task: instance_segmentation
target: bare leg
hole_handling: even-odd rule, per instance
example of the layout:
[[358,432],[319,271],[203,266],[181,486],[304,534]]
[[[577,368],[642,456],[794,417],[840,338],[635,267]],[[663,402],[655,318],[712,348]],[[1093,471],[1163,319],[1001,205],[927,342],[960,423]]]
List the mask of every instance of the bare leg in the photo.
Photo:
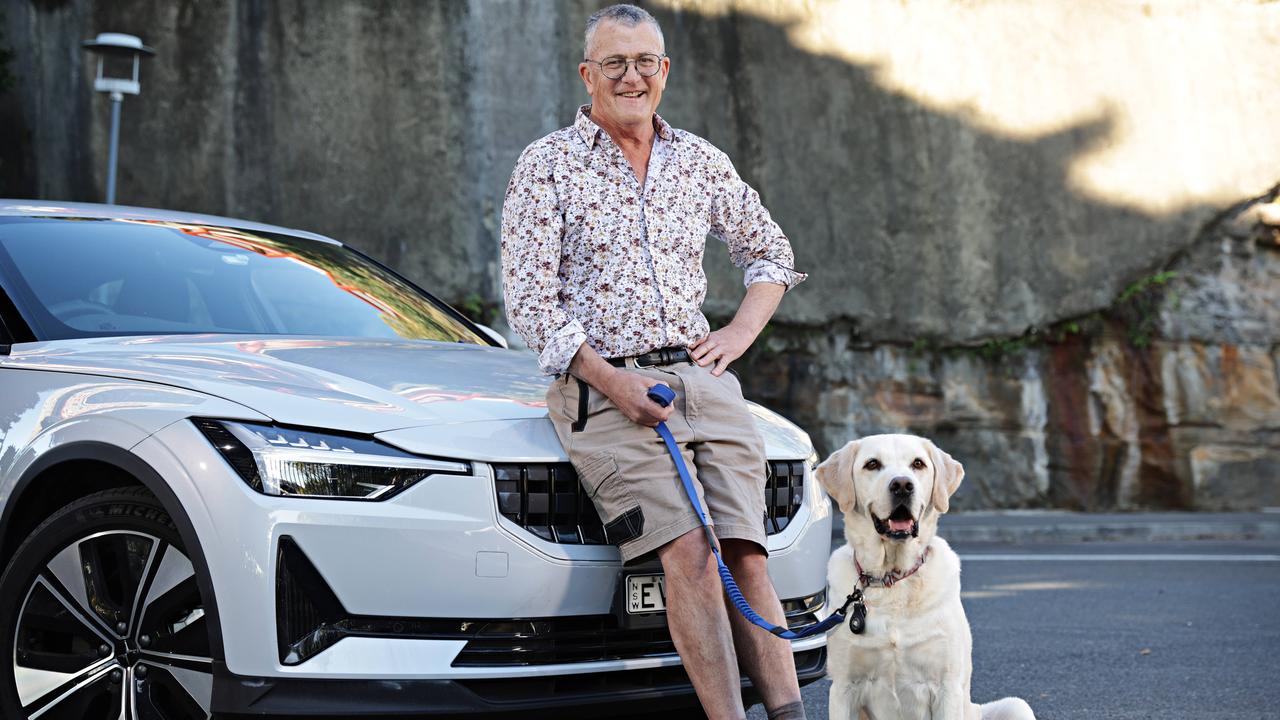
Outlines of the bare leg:
[[[767,711],[802,700],[800,692],[790,642],[779,638],[751,624],[730,604],[726,602],[735,644],[740,661],[762,698]],[[758,614],[771,623],[785,627],[785,615],[767,572],[767,556],[757,544],[747,541],[728,539],[722,543],[723,556],[745,598]]]
[[723,594],[714,558],[707,545],[702,529],[698,527],[657,550],[666,578],[667,621],[672,637],[704,710],[709,720],[742,720],[746,715],[741,698],[741,687],[731,631],[723,600]]

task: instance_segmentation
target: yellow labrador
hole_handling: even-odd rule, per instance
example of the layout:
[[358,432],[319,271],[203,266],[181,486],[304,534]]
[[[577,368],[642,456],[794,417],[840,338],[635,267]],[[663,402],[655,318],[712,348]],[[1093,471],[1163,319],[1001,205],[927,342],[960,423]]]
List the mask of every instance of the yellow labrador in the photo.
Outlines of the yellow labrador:
[[817,478],[842,509],[847,544],[832,552],[828,570],[830,600],[841,603],[858,586],[865,596],[865,631],[855,635],[847,623],[830,632],[828,670],[832,683],[829,703],[831,720],[1035,720],[1031,708],[1020,698],[1007,698],[980,706],[970,702],[971,634],[960,600],[960,565],[958,557],[936,533],[938,520],[964,477],[963,466],[927,439],[908,435],[877,435],[850,442],[816,468]]

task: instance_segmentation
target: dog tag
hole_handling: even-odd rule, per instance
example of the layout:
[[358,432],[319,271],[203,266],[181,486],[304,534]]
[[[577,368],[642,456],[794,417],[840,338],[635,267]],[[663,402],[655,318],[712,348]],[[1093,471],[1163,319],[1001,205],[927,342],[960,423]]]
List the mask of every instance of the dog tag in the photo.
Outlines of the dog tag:
[[853,634],[862,634],[866,628],[866,614],[867,610],[865,604],[859,599],[854,603],[848,619],[848,627]]

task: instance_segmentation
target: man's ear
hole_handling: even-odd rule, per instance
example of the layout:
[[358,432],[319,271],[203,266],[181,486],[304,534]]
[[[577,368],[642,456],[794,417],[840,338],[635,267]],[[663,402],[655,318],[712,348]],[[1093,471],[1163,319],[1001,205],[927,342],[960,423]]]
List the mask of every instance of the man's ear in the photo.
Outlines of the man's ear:
[[931,457],[934,473],[934,480],[932,494],[932,503],[939,513],[946,513],[949,507],[949,499],[958,488],[965,474],[964,467],[947,453],[936,446],[931,440],[923,439]]
[[856,505],[856,496],[853,475],[853,464],[860,442],[856,440],[848,443],[815,468],[815,474],[822,487],[833,497],[844,512],[852,512]]

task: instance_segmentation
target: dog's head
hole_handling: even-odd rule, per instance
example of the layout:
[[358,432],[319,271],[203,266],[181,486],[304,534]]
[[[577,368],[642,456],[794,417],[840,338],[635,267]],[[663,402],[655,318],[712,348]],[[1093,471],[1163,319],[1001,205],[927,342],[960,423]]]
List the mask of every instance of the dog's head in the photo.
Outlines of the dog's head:
[[870,436],[847,443],[816,468],[817,479],[846,514],[846,523],[859,517],[869,523],[882,538],[893,541],[905,541],[919,536],[921,523],[925,521],[929,536],[936,527],[936,516],[947,511],[950,498],[965,477],[962,465],[928,439],[915,436],[894,434]]

